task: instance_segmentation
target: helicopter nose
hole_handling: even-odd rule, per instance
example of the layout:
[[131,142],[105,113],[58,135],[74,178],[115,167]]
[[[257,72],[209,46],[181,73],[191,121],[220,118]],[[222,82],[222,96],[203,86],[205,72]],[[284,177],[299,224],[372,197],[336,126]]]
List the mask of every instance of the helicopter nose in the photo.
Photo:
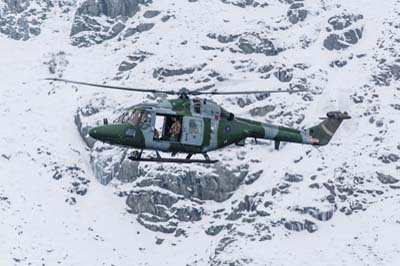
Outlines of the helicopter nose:
[[119,130],[113,126],[103,125],[105,126],[101,126],[95,127],[89,130],[89,136],[97,140],[104,141],[112,141],[120,137]]
[[99,129],[99,127],[96,127],[89,130],[89,135],[90,137],[95,139],[98,140],[100,139],[103,134],[102,135],[102,131],[103,130]]
[[110,124],[108,125],[104,125],[95,127],[89,130],[89,136],[94,139],[111,144],[122,145],[126,146],[139,147],[143,146],[144,140],[136,135],[136,129],[128,124]]

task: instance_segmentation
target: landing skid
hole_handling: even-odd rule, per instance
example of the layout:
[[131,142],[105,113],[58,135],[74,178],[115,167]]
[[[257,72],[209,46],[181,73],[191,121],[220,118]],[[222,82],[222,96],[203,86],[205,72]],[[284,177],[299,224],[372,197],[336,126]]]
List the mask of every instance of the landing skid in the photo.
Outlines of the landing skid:
[[158,152],[156,152],[157,156],[158,157],[143,158],[141,157],[142,153],[142,151],[140,152],[134,152],[131,157],[130,155],[128,158],[133,161],[155,162],[168,163],[188,163],[186,164],[195,163],[199,163],[212,164],[218,162],[218,160],[211,160],[206,153],[202,155],[207,159],[201,160],[203,159],[189,159],[191,158],[191,154],[188,155],[185,159],[175,158],[162,158]]

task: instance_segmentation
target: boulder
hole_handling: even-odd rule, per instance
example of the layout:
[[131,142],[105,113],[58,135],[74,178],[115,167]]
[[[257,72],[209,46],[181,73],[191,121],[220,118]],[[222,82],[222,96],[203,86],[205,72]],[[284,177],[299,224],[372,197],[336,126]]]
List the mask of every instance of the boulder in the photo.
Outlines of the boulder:
[[377,177],[379,181],[383,184],[394,184],[399,182],[399,179],[396,178],[390,175],[382,174],[384,173],[377,172]]

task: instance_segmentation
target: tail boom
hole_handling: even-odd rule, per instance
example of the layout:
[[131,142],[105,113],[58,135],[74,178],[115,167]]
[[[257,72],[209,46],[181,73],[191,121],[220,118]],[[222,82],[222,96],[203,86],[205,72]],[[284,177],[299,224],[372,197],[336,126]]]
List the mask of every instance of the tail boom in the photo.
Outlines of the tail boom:
[[275,148],[278,149],[280,141],[289,142],[307,144],[319,146],[325,145],[329,143],[336,131],[339,127],[344,119],[351,119],[347,112],[333,111],[327,113],[327,117],[319,124],[315,126],[305,130],[299,130],[280,126],[276,126],[268,124],[263,124],[265,135],[263,138],[273,140],[275,141]]

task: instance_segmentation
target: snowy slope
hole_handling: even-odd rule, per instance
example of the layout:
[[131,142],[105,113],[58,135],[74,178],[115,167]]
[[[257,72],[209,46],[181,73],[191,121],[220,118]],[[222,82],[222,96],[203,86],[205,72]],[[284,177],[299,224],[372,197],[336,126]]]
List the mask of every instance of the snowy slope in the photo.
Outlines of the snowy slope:
[[[43,16],[27,28],[41,28],[29,35],[26,41],[17,40],[5,29],[0,36],[0,200],[0,265],[291,265],[295,262],[302,265],[397,265],[400,258],[400,197],[399,85],[400,73],[400,4],[394,0],[382,2],[364,1],[214,1],[143,1],[131,17],[94,17],[101,27],[88,26],[90,31],[82,31],[71,37],[71,29],[85,15],[78,10],[84,1],[27,1]],[[214,100],[239,116],[300,128],[314,125],[328,110],[347,110],[353,119],[344,123],[328,146],[319,148],[293,144],[283,145],[279,152],[269,143],[248,140],[245,147],[231,147],[209,154],[222,162],[216,167],[142,164],[138,166],[124,161],[117,174],[110,174],[124,151],[96,143],[93,148],[88,147],[77,128],[76,115],[88,126],[99,123],[103,117],[114,118],[121,108],[160,96],[113,92],[46,82],[40,79],[50,76],[60,76],[72,79],[147,88],[175,89],[180,87],[197,88],[210,85],[225,90],[302,87],[309,91],[293,95],[276,95],[268,97],[215,97]],[[158,229],[149,230],[149,222],[142,217],[160,218],[154,213],[132,213],[135,204],[143,204],[151,210],[155,202],[144,200],[148,194],[177,201],[165,209],[169,216],[165,223],[154,223]],[[97,182],[93,168],[105,166],[104,174],[115,177],[106,187]],[[28,16],[29,9],[2,11],[0,20],[9,16]],[[170,226],[172,233],[160,233],[160,224]],[[186,221],[176,214],[181,210],[191,217]],[[128,173],[121,176],[122,169],[136,172],[134,176]],[[218,183],[216,190],[210,185]]]

